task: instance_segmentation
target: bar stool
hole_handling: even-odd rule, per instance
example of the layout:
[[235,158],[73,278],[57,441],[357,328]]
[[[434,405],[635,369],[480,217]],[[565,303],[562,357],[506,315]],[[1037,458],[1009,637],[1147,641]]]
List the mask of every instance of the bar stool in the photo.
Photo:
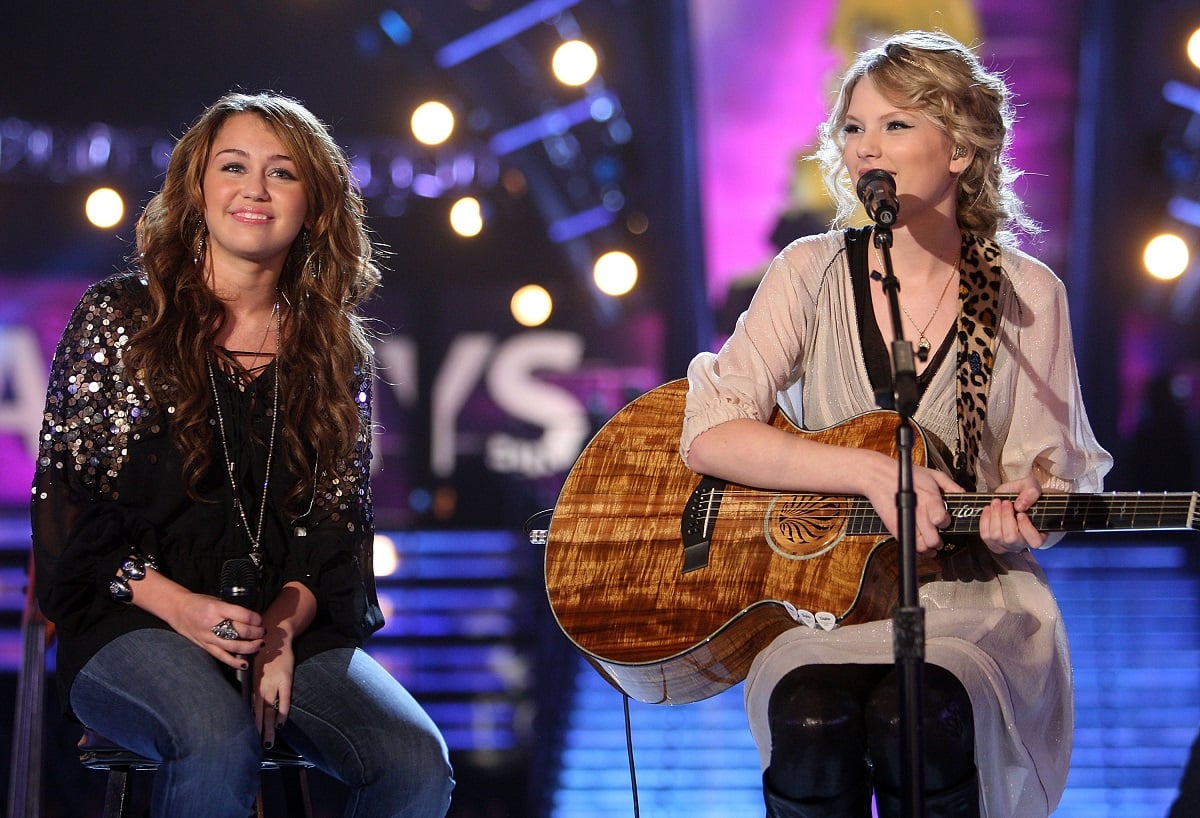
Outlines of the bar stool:
[[[40,612],[34,591],[34,558],[30,554],[25,603],[22,615],[23,658],[19,669],[12,742],[12,762],[9,777],[8,815],[14,818],[30,818],[41,815],[41,761],[44,727],[43,704],[46,670],[46,650],[54,639],[54,627]],[[156,770],[160,763],[132,752],[85,728],[78,745],[81,762],[86,768],[108,772],[103,818],[129,818],[131,786],[130,772]],[[277,740],[275,747],[263,755],[261,770],[279,770],[282,774],[286,817],[313,818],[306,770],[313,765]],[[261,785],[255,804],[255,817],[264,818]]]
[[[131,784],[129,773],[157,769],[160,763],[130,751],[85,728],[83,735],[78,743],[81,764],[90,769],[106,771],[108,775],[102,818],[129,818]],[[289,817],[313,818],[306,771],[313,765],[289,748],[277,741],[273,749],[264,751],[261,770],[279,770],[283,775],[285,814]],[[264,817],[261,785],[253,814],[258,818]]]

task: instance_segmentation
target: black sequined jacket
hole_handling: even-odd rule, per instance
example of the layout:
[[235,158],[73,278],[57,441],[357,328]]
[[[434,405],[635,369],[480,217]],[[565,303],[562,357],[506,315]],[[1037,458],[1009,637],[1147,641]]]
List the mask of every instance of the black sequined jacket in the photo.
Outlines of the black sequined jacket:
[[[98,649],[117,636],[145,627],[167,628],[166,623],[137,607],[113,600],[107,585],[126,556],[134,551],[153,558],[162,574],[196,592],[218,595],[224,560],[248,555],[250,545],[226,470],[226,455],[214,426],[212,464],[198,485],[199,503],[188,494],[182,474],[182,459],[168,432],[174,407],[156,408],[144,386],[122,366],[122,353],[131,335],[146,323],[149,304],[148,287],[135,274],[121,274],[89,287],[62,334],[51,369],[31,506],[37,597],[44,615],[55,624],[58,642],[56,675],[63,708],[69,711],[69,688],[76,674]],[[289,581],[300,581],[313,591],[319,605],[315,621],[294,642],[296,662],[333,647],[358,646],[383,623],[371,570],[373,524],[369,477],[371,445],[368,423],[363,425],[354,457],[327,471],[307,510],[290,514],[285,498],[293,482],[279,455],[274,457],[261,539],[263,557],[261,608]],[[217,369],[214,384],[223,408],[229,462],[233,462],[247,521],[256,528],[266,470],[273,378],[269,370],[244,388]],[[371,409],[371,371],[366,365],[353,374],[360,413],[369,421]]]

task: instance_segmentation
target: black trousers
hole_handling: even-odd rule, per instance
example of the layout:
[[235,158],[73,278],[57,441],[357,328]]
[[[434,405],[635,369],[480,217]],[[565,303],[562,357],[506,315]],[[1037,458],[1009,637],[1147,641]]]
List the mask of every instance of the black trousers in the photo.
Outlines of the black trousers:
[[[787,799],[802,802],[841,800],[856,793],[895,796],[901,788],[900,723],[901,708],[894,665],[806,665],[784,676],[770,695],[768,714],[772,743],[770,762],[764,781],[769,790]],[[950,791],[975,780],[973,715],[967,691],[952,673],[935,665],[925,664],[923,671],[924,778],[927,794]]]

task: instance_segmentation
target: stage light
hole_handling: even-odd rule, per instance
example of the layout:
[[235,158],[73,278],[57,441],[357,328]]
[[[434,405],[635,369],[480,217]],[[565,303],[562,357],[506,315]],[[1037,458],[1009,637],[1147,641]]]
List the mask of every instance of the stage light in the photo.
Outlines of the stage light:
[[506,193],[515,198],[524,197],[528,192],[528,181],[524,173],[516,168],[506,168],[503,172],[500,179],[500,183]]
[[619,188],[612,186],[604,191],[602,195],[603,208],[614,213],[619,212],[625,206],[625,198],[624,194]]
[[110,188],[105,187],[96,189],[88,196],[85,206],[85,214],[91,224],[98,228],[109,228],[119,223],[124,215],[124,203],[120,193]]
[[587,43],[581,40],[570,40],[557,47],[552,58],[552,70],[558,81],[567,86],[576,87],[584,85],[595,76],[598,65],[598,60],[595,50]]
[[599,205],[578,213],[572,214],[551,222],[547,228],[547,236],[553,243],[565,243],[607,226],[614,221],[614,214],[606,207]]
[[355,157],[351,163],[351,175],[364,195],[370,195],[372,191],[374,180],[374,174],[370,161],[370,157]]
[[1193,66],[1200,69],[1200,27],[1191,34],[1187,44],[1187,55]]
[[467,238],[477,236],[483,229],[483,215],[481,206],[479,201],[472,197],[463,197],[455,202],[450,209],[449,218],[452,229],[459,235]]
[[642,212],[632,212],[626,217],[625,226],[628,231],[634,235],[642,235],[649,229],[649,221],[647,215]]
[[611,296],[623,296],[632,290],[638,280],[638,269],[633,257],[622,251],[610,251],[599,257],[594,264],[593,273],[594,282],[600,291]]
[[1200,227],[1200,202],[1183,196],[1174,196],[1167,202],[1167,211],[1169,216],[1178,222],[1194,227]]
[[386,535],[376,534],[373,541],[373,566],[375,577],[385,577],[393,575],[399,567],[399,558],[397,549],[393,540]]
[[455,122],[454,114],[447,105],[439,101],[428,101],[417,107],[414,111],[411,118],[411,129],[415,138],[422,143],[430,146],[442,144],[450,137],[454,130]]
[[112,152],[112,139],[108,127],[101,124],[92,127],[89,137],[87,151],[89,166],[93,169],[100,169],[105,167],[109,162]]
[[607,96],[600,95],[593,98],[591,103],[589,112],[592,119],[597,122],[607,122],[616,114],[617,110],[616,102],[614,98]]
[[535,0],[442,47],[435,55],[436,64],[442,68],[450,68],[531,28],[552,19],[557,15],[580,2],[580,0]]
[[530,327],[540,326],[549,318],[553,310],[553,299],[545,288],[535,284],[530,284],[522,287],[515,292],[510,301],[510,310],[515,320],[523,326]]
[[1178,278],[1188,268],[1190,261],[1187,243],[1178,234],[1164,233],[1156,236],[1147,243],[1143,255],[1144,266],[1151,276],[1162,281],[1170,281]]
[[393,9],[387,9],[380,13],[378,21],[380,27],[392,43],[398,46],[406,46],[412,41],[413,35],[412,29],[400,14]]
[[488,144],[495,156],[504,156],[532,143],[554,136],[561,135],[574,126],[593,120],[593,110],[599,97],[607,100],[606,106],[616,107],[617,101],[607,92],[601,92],[595,96],[583,98],[556,109],[545,112],[533,119],[520,123],[494,135]]

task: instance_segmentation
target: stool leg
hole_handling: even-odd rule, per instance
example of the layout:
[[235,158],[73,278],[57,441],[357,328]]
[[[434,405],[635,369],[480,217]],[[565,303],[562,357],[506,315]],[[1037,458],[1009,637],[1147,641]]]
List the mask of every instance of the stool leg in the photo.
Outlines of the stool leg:
[[109,770],[107,779],[104,809],[103,814],[104,818],[127,818],[127,810],[130,793],[129,769],[115,767]]
[[281,769],[283,783],[285,806],[288,816],[301,816],[305,818],[312,818],[312,811],[308,783],[307,770],[302,767],[285,767]]

